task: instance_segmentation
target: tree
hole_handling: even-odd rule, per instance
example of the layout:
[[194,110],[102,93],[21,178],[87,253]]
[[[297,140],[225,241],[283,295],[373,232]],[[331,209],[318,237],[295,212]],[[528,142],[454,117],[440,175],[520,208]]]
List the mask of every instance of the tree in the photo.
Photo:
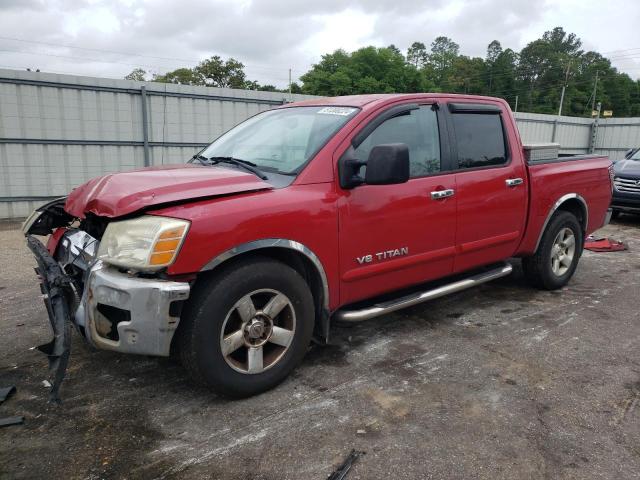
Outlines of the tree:
[[128,74],[123,78],[127,80],[140,81],[145,81],[147,73],[144,69],[140,68],[135,68]]
[[489,64],[494,64],[497,59],[502,52],[502,46],[498,40],[494,40],[490,42],[487,48],[486,61]]
[[203,77],[193,69],[189,68],[180,68],[162,75],[154,75],[153,81],[157,82],[187,85],[205,85]]
[[240,62],[232,58],[225,60],[216,55],[208,59],[203,61],[194,68],[194,72],[202,77],[205,85],[207,86],[229,88],[245,88],[246,76],[244,72],[244,65]]
[[408,64],[402,54],[391,48],[378,48],[371,46],[359,49],[350,54],[342,50],[337,50],[332,53],[323,55],[320,62],[312,67],[308,72],[301,77],[303,84],[302,89],[304,93],[319,95],[341,95],[371,93],[413,92],[423,91],[426,84],[424,78],[415,66]]
[[445,87],[449,82],[447,79],[454,61],[459,56],[459,45],[451,40],[450,38],[443,36],[439,36],[431,43],[431,53],[428,57],[428,64],[432,67],[436,82]]
[[391,44],[386,48],[390,51],[396,55],[401,56],[402,56],[402,53],[399,48],[394,45],[395,44]]
[[495,40],[489,43],[485,60],[487,71],[488,69],[488,92],[491,92],[492,88],[493,81],[494,65],[497,59],[502,52],[502,47],[499,41]]
[[407,62],[411,64],[417,68],[421,68],[427,63],[428,59],[428,52],[424,43],[420,42],[413,42],[407,51]]

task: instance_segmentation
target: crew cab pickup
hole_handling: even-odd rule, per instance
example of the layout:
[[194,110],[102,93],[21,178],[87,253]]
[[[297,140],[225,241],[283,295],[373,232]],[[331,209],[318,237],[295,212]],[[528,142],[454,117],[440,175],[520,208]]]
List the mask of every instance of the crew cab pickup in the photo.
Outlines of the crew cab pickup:
[[[311,341],[328,342],[331,321],[352,322],[364,320],[508,275],[513,268],[507,259],[521,257],[526,278],[536,287],[555,290],[566,284],[575,272],[586,235],[607,223],[612,191],[611,161],[601,156],[558,157],[551,146],[523,147],[508,103],[496,98],[440,94],[391,94],[314,99],[259,113],[226,132],[184,165],[160,166],[99,177],[35,211],[22,227],[35,256],[55,337],[48,349],[59,379],[68,357],[70,323],[95,347],[127,353],[161,356],[178,355],[192,378],[230,396],[246,396],[269,389],[282,381],[303,358]],[[34,235],[49,236],[45,246]]]

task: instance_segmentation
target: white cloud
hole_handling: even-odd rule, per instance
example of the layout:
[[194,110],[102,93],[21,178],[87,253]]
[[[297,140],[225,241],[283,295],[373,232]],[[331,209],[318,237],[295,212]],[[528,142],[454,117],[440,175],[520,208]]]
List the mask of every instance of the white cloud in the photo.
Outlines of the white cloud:
[[[367,45],[385,46],[392,43],[404,50],[414,41],[430,44],[436,36],[447,35],[460,44],[462,54],[484,56],[487,44],[497,38],[504,47],[519,49],[555,26],[562,26],[582,39],[585,48],[599,51],[626,50],[612,55],[615,65],[635,78],[640,77],[640,42],[637,35],[637,21],[640,16],[640,3],[634,0],[620,0],[614,7],[605,8],[600,0],[570,0],[537,2],[530,0],[353,0],[327,0],[312,2],[296,0],[0,0],[0,66],[28,67],[57,72],[101,76],[121,77],[139,65],[150,71],[162,72],[186,65],[190,66],[211,55],[232,56],[244,62],[250,78],[282,86],[286,84],[288,69],[293,68],[295,78],[302,74],[325,53],[341,48],[351,50]],[[10,37],[49,44],[13,41]],[[97,51],[68,48],[63,45],[79,46]]]

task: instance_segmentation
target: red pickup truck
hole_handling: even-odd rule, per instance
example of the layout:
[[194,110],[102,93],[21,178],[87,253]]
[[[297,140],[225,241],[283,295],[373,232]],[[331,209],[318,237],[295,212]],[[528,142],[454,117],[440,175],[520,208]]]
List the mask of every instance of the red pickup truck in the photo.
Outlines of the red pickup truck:
[[[607,223],[612,190],[611,161],[601,156],[558,157],[552,145],[523,147],[508,103],[496,98],[439,94],[406,94],[326,98],[291,104],[255,115],[224,134],[183,165],[153,167],[94,179],[35,211],[22,228],[36,257],[46,304],[56,336],[46,347],[60,381],[67,361],[71,323],[94,347],[129,353],[162,356],[177,354],[193,378],[227,395],[244,396],[261,392],[281,382],[303,358],[311,340],[327,343],[332,321],[351,322],[364,320],[507,275],[513,270],[507,259],[521,256],[525,275],[536,288],[557,289],[570,281],[581,255],[585,236]],[[50,235],[46,247],[33,235]]]

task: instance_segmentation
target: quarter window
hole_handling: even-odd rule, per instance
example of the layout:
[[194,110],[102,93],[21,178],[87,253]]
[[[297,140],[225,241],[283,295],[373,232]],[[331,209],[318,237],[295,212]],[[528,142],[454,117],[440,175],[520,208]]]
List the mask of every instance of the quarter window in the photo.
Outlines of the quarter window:
[[462,113],[452,113],[458,156],[458,165],[460,169],[500,165],[505,164],[507,160],[505,139],[500,115],[494,114]]
[[[377,145],[396,143],[402,143],[407,145],[409,150],[410,170],[410,177],[420,177],[439,172],[441,168],[441,162],[439,134],[436,112],[429,106],[422,106],[417,109],[398,115],[387,120],[376,128],[355,150],[355,157],[361,160],[366,161],[372,148]],[[365,173],[363,168],[361,174]]]

